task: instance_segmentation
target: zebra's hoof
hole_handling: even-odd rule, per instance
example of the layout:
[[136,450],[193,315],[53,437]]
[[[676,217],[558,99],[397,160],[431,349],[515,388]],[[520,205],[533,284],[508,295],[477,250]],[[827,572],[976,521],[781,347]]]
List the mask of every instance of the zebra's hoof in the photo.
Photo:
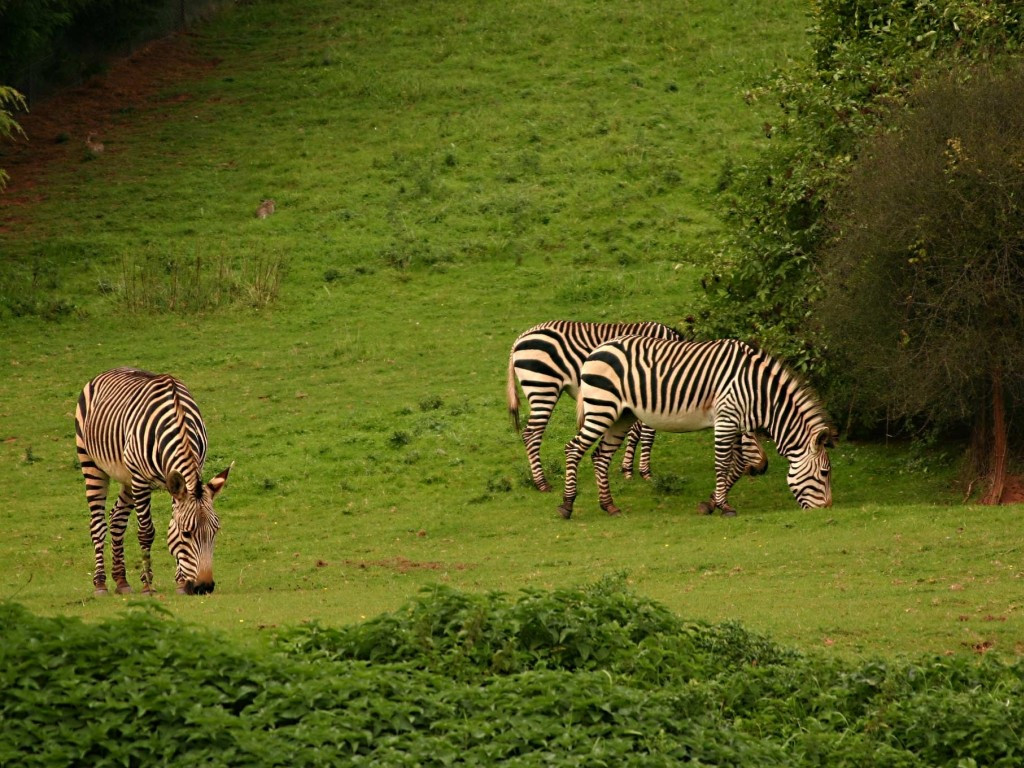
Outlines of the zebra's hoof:
[[542,483],[535,483],[537,490],[541,492],[548,492],[552,491],[552,486],[545,481],[540,482]]
[[94,589],[94,596],[107,596],[109,593],[105,586],[99,586]]
[[142,594],[145,596],[154,596],[157,594],[156,590],[149,585],[145,585],[142,590]]
[[703,501],[698,504],[698,513],[704,515],[709,515],[713,514],[715,507],[711,502]]
[[651,481],[653,476],[652,473],[648,471],[649,472],[641,472],[641,478],[646,481]]
[[562,504],[557,508],[562,518],[567,520],[570,519],[573,511],[573,509],[571,505]]
[[724,506],[721,513],[723,517],[733,517],[737,516],[736,510],[730,506]]
[[610,516],[620,516],[622,512],[620,508],[619,508],[613,504],[610,504],[606,506],[602,505],[602,509]]
[[633,472],[631,469],[623,468],[622,467],[621,472],[625,480],[633,480]]

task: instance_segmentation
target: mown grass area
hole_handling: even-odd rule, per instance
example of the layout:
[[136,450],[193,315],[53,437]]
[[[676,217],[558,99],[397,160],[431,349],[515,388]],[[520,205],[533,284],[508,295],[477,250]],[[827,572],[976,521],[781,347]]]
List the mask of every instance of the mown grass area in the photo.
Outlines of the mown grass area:
[[[154,562],[160,603],[180,617],[253,639],[258,629],[314,620],[340,626],[395,609],[428,583],[478,591],[575,586],[624,569],[634,587],[683,616],[714,621],[737,619],[786,643],[842,655],[986,650],[1020,654],[1019,544],[1015,510],[963,507],[951,489],[951,458],[885,445],[841,445],[833,454],[835,507],[801,513],[785,486],[784,463],[773,455],[769,475],[738,485],[734,521],[694,514],[713,483],[711,434],[659,436],[653,484],[614,482],[622,519],[601,514],[587,469],[573,521],[557,516],[558,498],[529,488],[523,447],[508,425],[504,395],[507,354],[517,333],[548,318],[683,320],[697,286],[691,255],[711,245],[717,228],[711,201],[721,164],[755,152],[771,104],[745,105],[742,91],[787,55],[800,55],[806,8],[802,2],[464,3],[307,2],[257,2],[232,8],[196,31],[191,43],[219,63],[203,81],[183,83],[141,109],[116,115],[102,156],[72,159],[50,173],[42,202],[3,211],[0,262],[3,353],[0,357],[0,474],[8,496],[2,520],[0,594],[38,612],[102,619],[118,616],[140,597],[94,599],[84,488],[74,463],[73,408],[82,384],[105,368],[127,364],[178,374],[196,395],[211,435],[208,475],[237,462],[218,507],[222,520],[212,597],[179,600],[171,594],[173,566],[158,536]],[[573,418],[568,402],[556,414],[543,454],[556,480]],[[278,202],[275,215],[259,221],[253,211],[268,196]],[[157,529],[166,525],[169,502],[157,502]],[[129,563],[136,568],[139,550],[129,539]]]

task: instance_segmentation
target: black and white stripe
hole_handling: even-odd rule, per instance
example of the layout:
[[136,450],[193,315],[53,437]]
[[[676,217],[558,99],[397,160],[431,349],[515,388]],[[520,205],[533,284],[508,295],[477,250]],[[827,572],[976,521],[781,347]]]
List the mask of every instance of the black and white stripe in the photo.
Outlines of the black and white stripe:
[[833,444],[834,433],[823,410],[813,396],[776,359],[737,340],[686,342],[633,336],[615,339],[596,348],[582,366],[580,392],[577,403],[578,434],[566,445],[566,481],[561,514],[568,519],[576,496],[578,465],[584,453],[599,441],[593,457],[602,508],[610,514],[618,514],[610,494],[607,472],[610,459],[635,421],[640,419],[654,429],[678,432],[714,428],[716,483],[710,502],[701,503],[701,512],[710,513],[717,508],[727,515],[736,514],[726,499],[729,491],[742,472],[749,471],[743,436],[763,429],[773,439],[780,454],[789,460],[788,484],[801,508],[814,508],[831,506],[830,465],[826,448]]
[[[520,403],[516,383],[517,379],[529,404],[529,419],[522,433],[534,484],[540,490],[548,492],[551,488],[544,475],[540,455],[542,438],[554,408],[563,392],[576,399],[579,390],[581,366],[586,358],[597,346],[620,336],[637,335],[667,339],[681,339],[680,335],[671,327],[655,322],[621,323],[593,323],[570,321],[552,321],[535,326],[521,334],[514,342],[509,357],[507,383],[507,396],[509,411],[516,431],[520,429],[519,412]],[[641,447],[639,471],[642,477],[650,478],[650,454],[655,432],[638,422],[630,432],[622,470],[627,477],[632,477],[634,452],[638,441]]]
[[173,500],[167,542],[177,564],[175,579],[179,593],[204,594],[214,591],[212,567],[214,539],[220,525],[212,503],[226,482],[230,466],[204,486],[201,475],[207,449],[207,434],[199,409],[184,383],[167,374],[154,374],[131,368],[117,368],[98,375],[83,388],[76,410],[76,444],[91,515],[90,529],[95,551],[94,587],[97,594],[106,594],[105,541],[108,529],[105,508],[110,477],[120,482],[121,490],[109,516],[112,562],[111,574],[119,592],[128,592],[123,540],[131,510],[135,508],[143,560],[141,572],[144,593],[152,590],[151,546],[155,535],[150,509],[152,488],[166,488]]

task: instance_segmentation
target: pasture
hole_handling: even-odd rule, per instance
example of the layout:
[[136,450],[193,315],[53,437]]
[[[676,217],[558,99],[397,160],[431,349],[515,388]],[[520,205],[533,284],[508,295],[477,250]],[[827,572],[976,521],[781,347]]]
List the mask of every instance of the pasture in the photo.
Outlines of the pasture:
[[[90,155],[73,136],[29,193],[17,187],[0,199],[0,480],[6,499],[0,518],[0,596],[43,614],[113,619],[142,596],[93,598],[87,509],[74,449],[73,410],[81,385],[102,369],[129,364],[182,377],[202,408],[211,439],[206,476],[237,462],[217,507],[223,523],[215,559],[216,593],[198,599],[173,595],[173,565],[163,541],[170,504],[154,496],[156,600],[178,617],[253,643],[273,629],[314,620],[331,627],[360,622],[402,605],[433,582],[473,592],[578,586],[623,571],[635,590],[691,620],[735,620],[784,644],[844,656],[1022,651],[1020,507],[982,508],[959,503],[950,451],[843,442],[832,452],[834,507],[801,512],[785,485],[785,463],[771,452],[768,475],[741,481],[731,496],[738,518],[698,517],[695,507],[713,487],[712,434],[658,435],[652,483],[612,479],[621,519],[601,513],[587,460],[572,521],[557,515],[563,444],[574,434],[571,401],[560,403],[544,444],[545,465],[557,492],[544,495],[530,487],[525,452],[509,425],[503,390],[509,346],[519,332],[544,319],[683,321],[697,289],[693,254],[712,245],[718,228],[711,199],[722,164],[756,152],[773,105],[744,103],[743,92],[788,56],[799,56],[806,18],[804,2],[485,3],[304,2],[239,4],[199,27],[183,42],[208,68],[136,104],[111,102],[101,155]],[[140,561],[132,524],[127,547],[131,575]],[[262,221],[253,212],[268,197],[277,211]]]

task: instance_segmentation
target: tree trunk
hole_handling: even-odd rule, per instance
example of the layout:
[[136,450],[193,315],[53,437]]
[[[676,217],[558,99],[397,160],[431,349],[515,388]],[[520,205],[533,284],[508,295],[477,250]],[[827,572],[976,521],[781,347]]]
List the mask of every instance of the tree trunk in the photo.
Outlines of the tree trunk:
[[992,434],[990,473],[991,484],[988,492],[982,500],[983,504],[999,505],[1002,501],[1005,486],[1008,450],[1007,441],[1002,372],[1001,367],[995,367],[992,373]]

